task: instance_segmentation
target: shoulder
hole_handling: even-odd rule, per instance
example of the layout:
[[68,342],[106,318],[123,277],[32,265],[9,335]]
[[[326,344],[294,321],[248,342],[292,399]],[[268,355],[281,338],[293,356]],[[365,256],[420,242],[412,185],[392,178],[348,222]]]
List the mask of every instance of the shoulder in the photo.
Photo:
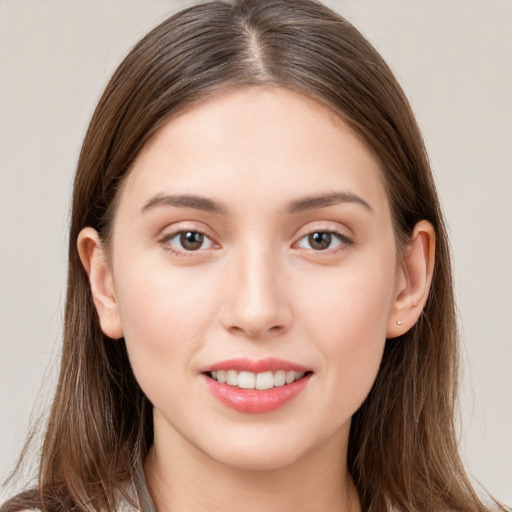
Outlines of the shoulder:
[[[69,499],[59,499],[58,493],[42,493],[38,488],[30,488],[16,495],[0,506],[0,512],[63,512],[71,510],[76,510]],[[45,496],[43,504],[42,497]]]
[[12,497],[5,502],[0,504],[0,512],[41,512],[40,508],[37,503],[38,499],[38,492],[34,489],[28,489]]
[[[66,512],[75,511],[79,508],[64,487],[47,487],[43,490],[34,487],[27,489],[16,495],[4,503],[0,503],[0,512]],[[135,473],[133,478],[118,485],[113,491],[112,499],[107,501],[111,503],[111,507],[102,507],[97,512],[107,512],[106,508],[120,512],[155,512],[155,508],[147,488],[143,471],[140,467]]]

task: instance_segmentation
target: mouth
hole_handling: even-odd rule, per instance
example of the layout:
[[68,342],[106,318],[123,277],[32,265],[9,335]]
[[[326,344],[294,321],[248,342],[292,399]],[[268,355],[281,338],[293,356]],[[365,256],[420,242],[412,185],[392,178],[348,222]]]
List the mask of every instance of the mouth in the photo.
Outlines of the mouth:
[[201,373],[208,390],[224,405],[239,412],[246,413],[267,413],[277,410],[300,395],[308,387],[313,371],[303,366],[283,360],[269,358],[257,361],[241,358],[218,363],[203,369]]
[[289,385],[311,374],[311,371],[299,372],[291,370],[286,370],[282,369],[275,371],[267,371],[258,373],[247,371],[239,371],[232,369],[226,370],[214,370],[205,372],[206,376],[221,384],[225,384],[232,387],[240,389],[266,390]]

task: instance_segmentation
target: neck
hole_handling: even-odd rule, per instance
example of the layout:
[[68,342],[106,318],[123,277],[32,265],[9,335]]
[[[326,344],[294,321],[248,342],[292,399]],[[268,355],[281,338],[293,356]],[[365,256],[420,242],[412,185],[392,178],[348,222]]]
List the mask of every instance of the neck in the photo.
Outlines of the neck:
[[213,459],[198,450],[182,438],[170,444],[155,434],[155,442],[145,461],[145,470],[148,487],[158,512],[188,512],[193,511],[224,512],[234,508],[248,512],[298,512],[315,510],[319,511],[360,512],[359,497],[346,467],[346,449],[348,438],[342,443],[339,438],[325,443],[315,451],[284,467],[263,470],[245,469],[229,466]]

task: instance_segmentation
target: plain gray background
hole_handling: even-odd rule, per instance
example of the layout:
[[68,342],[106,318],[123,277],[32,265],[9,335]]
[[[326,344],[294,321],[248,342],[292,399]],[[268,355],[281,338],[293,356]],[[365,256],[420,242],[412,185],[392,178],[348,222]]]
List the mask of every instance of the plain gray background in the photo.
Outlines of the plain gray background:
[[[504,502],[512,503],[512,68],[512,1],[506,0],[333,0],[326,2],[351,20],[383,54],[397,75],[411,101],[426,140],[451,233],[463,344],[462,427],[461,444],[471,474]],[[192,2],[152,0],[71,1],[67,0],[0,0],[0,346],[0,480],[5,478],[23,444],[33,406],[44,408],[55,379],[55,361],[58,354],[66,269],[66,234],[71,182],[82,138],[92,111],[108,78],[127,51],[144,33],[171,12]],[[37,394],[43,382],[43,394]]]

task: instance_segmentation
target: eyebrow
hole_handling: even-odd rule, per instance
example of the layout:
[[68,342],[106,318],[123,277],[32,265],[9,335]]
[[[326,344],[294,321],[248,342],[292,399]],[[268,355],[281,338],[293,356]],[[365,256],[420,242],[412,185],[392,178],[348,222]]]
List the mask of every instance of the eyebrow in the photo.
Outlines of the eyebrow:
[[[167,206],[183,208],[190,208],[212,213],[223,215],[227,215],[227,209],[222,203],[206,197],[195,195],[170,195],[161,193],[154,196],[146,202],[141,211],[143,213],[153,208],[160,206]],[[288,203],[285,211],[290,214],[297,213],[312,209],[327,207],[342,203],[353,203],[360,204],[368,210],[373,213],[373,210],[369,203],[354,193],[348,192],[332,192],[328,193],[308,196],[294,200]]]
[[225,207],[220,203],[214,200],[205,197],[194,195],[177,195],[157,194],[146,202],[141,211],[143,213],[157,206],[170,206],[184,208],[190,208],[200,210],[211,213],[226,215],[227,211]]
[[369,203],[356,194],[349,192],[332,192],[330,193],[309,196],[291,201],[288,205],[286,209],[288,213],[296,213],[312,209],[327,207],[342,203],[353,203],[360,204],[373,214],[373,210]]

